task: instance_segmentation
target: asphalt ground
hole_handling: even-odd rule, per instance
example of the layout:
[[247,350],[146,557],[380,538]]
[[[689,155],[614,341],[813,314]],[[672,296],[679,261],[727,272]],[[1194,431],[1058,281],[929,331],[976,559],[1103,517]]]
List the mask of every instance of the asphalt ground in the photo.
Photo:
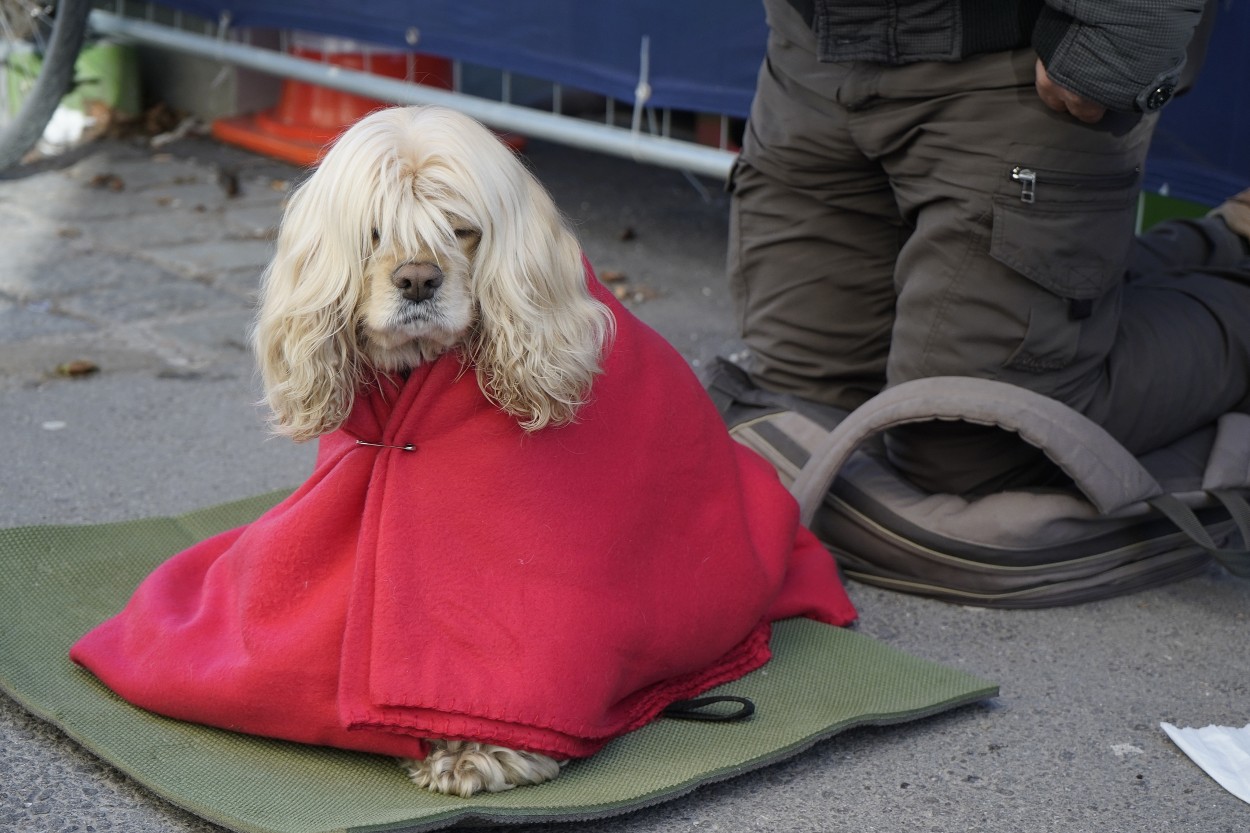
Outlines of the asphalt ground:
[[[314,448],[267,437],[246,338],[258,276],[268,256],[285,191],[301,171],[202,139],[190,139],[156,150],[141,143],[101,141],[57,162],[0,180],[0,525],[92,523],[179,513],[301,482],[311,469]],[[1224,791],[1171,743],[1158,724],[1242,726],[1250,721],[1250,656],[1246,648],[1250,585],[1214,570],[1190,580],[1115,600],[1037,611],[986,611],[851,584],[864,632],[916,655],[961,668],[1001,683],[999,698],[915,723],[849,731],[784,762],[628,816],[555,828],[568,831],[1004,831],[1110,833],[1165,830],[1238,832],[1250,829],[1250,807]],[[628,304],[701,370],[714,356],[739,350],[723,273],[728,207],[717,182],[534,141],[527,159],[574,223],[597,270],[617,273]],[[0,830],[172,832],[219,829],[158,799],[0,694]],[[63,376],[70,362],[89,362],[97,371]]]

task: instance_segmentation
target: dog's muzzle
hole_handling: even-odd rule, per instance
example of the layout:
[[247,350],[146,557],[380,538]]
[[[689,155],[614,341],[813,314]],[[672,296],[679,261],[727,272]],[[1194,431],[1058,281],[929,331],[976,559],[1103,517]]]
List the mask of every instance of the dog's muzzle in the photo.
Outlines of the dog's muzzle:
[[405,263],[398,267],[392,275],[392,283],[401,293],[404,299],[416,303],[427,301],[434,296],[443,283],[444,275],[440,267],[432,263]]

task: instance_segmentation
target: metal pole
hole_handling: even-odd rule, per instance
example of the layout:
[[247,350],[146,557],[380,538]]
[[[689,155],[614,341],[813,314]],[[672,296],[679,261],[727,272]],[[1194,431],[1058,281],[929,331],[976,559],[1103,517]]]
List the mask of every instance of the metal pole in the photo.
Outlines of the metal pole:
[[400,104],[436,104],[456,109],[497,129],[662,166],[724,180],[736,155],[727,151],[518,106],[493,101],[293,57],[280,52],[190,33],[148,22],[120,17],[105,11],[92,10],[89,22],[93,32],[120,40],[163,47],[272,74]]

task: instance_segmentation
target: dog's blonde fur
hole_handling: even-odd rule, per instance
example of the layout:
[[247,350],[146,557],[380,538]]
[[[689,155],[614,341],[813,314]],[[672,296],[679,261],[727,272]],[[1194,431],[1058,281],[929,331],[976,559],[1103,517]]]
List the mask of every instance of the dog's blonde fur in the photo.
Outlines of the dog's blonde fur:
[[400,759],[400,764],[415,784],[430,791],[467,798],[478,792],[500,792],[524,785],[538,784],[556,778],[563,764],[545,755],[486,744],[457,741],[431,741],[425,759]]
[[[404,372],[453,349],[465,365],[474,367],[483,393],[530,432],[572,421],[587,398],[615,324],[609,309],[590,295],[580,249],[545,190],[497,138],[474,120],[442,107],[412,107],[375,111],[345,132],[311,176],[292,195],[280,228],[275,255],[264,276],[253,341],[275,430],[302,442],[338,428],[352,409],[355,393],[379,373]],[[426,759],[401,761],[415,783],[433,791],[463,796],[549,780],[559,774],[560,764],[548,756],[459,739],[432,739]]]
[[[262,280],[260,310],[253,337],[274,429],[300,442],[338,428],[352,408],[355,391],[375,373],[409,369],[451,348],[461,348],[463,359],[474,366],[482,392],[529,431],[571,422],[588,394],[614,323],[608,310],[589,295],[580,248],[547,193],[501,141],[474,120],[442,107],[410,107],[375,111],[345,132],[309,179],[292,194],[279,231],[276,253]],[[402,300],[390,282],[395,267],[406,262],[431,262],[441,269],[445,282],[424,312]]]

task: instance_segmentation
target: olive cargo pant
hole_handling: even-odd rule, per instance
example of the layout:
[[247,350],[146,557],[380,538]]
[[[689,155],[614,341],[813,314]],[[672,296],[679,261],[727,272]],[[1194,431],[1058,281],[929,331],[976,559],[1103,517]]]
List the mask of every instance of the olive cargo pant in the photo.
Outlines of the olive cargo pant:
[[[1143,164],[1155,117],[1112,112],[1092,127],[1050,110],[1036,97],[1032,50],[984,55],[952,64],[819,64],[813,35],[784,1],[767,4],[771,33],[742,152],[731,176],[730,283],[751,357],[747,369],[761,386],[852,409],[887,385],[921,377],[961,374],[1009,382],[1054,397],[1091,417],[1136,454],[1159,447],[1230,411],[1250,408],[1250,263],[1244,242],[1217,219],[1164,223],[1137,242],[1133,233]],[[921,485],[960,493],[1045,478],[1051,473],[1040,454],[1004,431],[936,421],[892,432],[887,442],[895,463]]]

